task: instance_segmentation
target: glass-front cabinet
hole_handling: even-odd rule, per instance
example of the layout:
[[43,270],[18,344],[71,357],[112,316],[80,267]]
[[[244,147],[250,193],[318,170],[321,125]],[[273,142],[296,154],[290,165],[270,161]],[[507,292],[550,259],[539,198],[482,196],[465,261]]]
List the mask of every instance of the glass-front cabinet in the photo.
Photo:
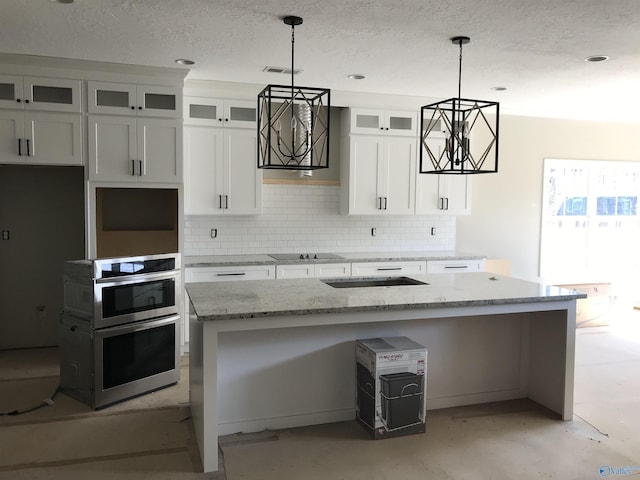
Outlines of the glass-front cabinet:
[[176,118],[180,117],[182,109],[182,96],[179,88],[166,86],[150,85],[143,85],[109,82],[97,82],[89,81],[88,86],[88,113],[124,115],[133,115]]
[[350,128],[350,133],[355,134],[382,134],[406,136],[417,136],[417,113],[408,111],[395,111],[353,108],[351,109]]
[[220,126],[238,128],[256,128],[257,110],[255,101],[241,100],[233,100],[203,97],[185,97],[184,108],[184,118],[185,124],[197,125]]
[[81,112],[81,80],[4,75],[0,75],[0,108],[70,112]]

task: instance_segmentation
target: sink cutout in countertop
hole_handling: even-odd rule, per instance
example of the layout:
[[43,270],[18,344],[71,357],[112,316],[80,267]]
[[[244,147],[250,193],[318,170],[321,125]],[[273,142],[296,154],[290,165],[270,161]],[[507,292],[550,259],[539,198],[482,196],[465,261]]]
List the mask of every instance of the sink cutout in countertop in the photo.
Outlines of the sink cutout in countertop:
[[402,276],[400,277],[353,277],[329,279],[321,279],[322,282],[334,288],[351,288],[374,287],[404,286],[413,285],[430,285],[424,282],[407,277]]

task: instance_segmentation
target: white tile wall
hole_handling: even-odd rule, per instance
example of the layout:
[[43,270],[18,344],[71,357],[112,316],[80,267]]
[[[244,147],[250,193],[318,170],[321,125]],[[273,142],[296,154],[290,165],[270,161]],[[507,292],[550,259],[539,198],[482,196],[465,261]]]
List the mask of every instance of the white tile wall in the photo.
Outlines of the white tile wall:
[[[339,215],[339,186],[329,186],[263,185],[263,214],[259,216],[185,216],[184,255],[212,255],[317,252],[335,252],[433,251],[455,249],[455,217],[443,216],[398,216],[380,217]],[[213,240],[209,234],[214,227],[219,235]],[[377,228],[377,236],[371,236],[371,228]],[[436,236],[431,235],[431,227],[436,227]]]

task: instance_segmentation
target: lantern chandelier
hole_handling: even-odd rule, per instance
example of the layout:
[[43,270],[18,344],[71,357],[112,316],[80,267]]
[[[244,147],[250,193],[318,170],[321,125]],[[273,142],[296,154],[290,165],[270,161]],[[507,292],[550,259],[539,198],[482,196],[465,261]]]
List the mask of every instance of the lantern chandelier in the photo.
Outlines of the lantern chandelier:
[[291,27],[291,85],[268,85],[258,95],[258,168],[297,170],[311,170],[329,168],[329,131],[330,89],[294,86],[294,62],[295,26],[302,24],[303,19],[296,16],[285,16],[282,21]]
[[465,36],[451,37],[451,43],[459,45],[458,97],[421,107],[421,127],[420,174],[465,174],[496,173],[498,169],[498,145],[499,103],[487,101],[461,98],[462,46],[470,42],[470,38]]

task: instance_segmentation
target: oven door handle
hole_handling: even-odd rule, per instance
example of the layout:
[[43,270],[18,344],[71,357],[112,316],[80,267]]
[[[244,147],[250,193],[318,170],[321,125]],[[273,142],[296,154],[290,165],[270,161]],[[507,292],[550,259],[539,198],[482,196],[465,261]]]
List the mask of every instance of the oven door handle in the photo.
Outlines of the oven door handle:
[[181,274],[180,270],[172,270],[168,271],[136,274],[111,277],[96,279],[95,282],[101,285],[107,284],[116,285],[125,285],[135,283],[147,282],[152,280],[176,278]]
[[98,329],[94,332],[96,336],[107,337],[144,330],[170,324],[180,320],[180,315],[171,315],[166,317],[159,317],[148,320],[144,320],[106,328]]

